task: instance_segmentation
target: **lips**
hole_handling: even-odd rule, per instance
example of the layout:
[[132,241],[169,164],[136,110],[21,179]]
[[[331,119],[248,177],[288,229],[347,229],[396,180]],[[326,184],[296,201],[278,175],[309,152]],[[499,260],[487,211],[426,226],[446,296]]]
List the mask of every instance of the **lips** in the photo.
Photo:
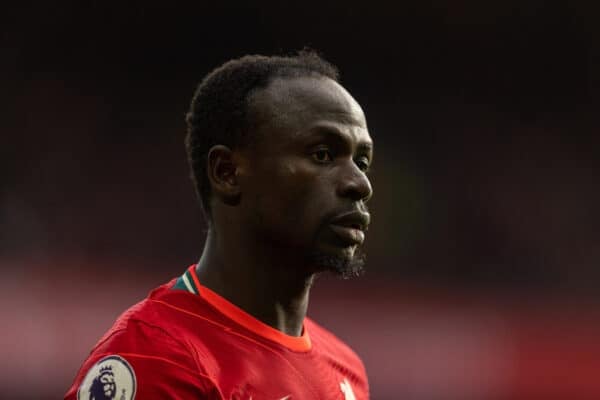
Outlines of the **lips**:
[[358,245],[362,244],[365,238],[365,234],[362,230],[350,227],[333,224],[331,224],[330,227],[337,236],[345,242],[352,245]]
[[365,232],[370,222],[370,216],[368,213],[359,211],[352,211],[352,212],[341,214],[333,219],[330,225],[332,231],[341,239],[345,242],[351,245],[359,245],[363,243],[365,238]]

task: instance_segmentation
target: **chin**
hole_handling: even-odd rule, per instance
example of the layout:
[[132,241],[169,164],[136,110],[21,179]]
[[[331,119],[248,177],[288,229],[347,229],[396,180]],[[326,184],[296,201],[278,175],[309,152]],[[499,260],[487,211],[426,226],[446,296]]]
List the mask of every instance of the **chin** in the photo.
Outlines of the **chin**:
[[315,266],[318,271],[328,271],[345,279],[357,277],[364,274],[365,256],[359,249],[353,247],[351,248],[336,249],[339,251],[332,251],[320,250],[313,253],[310,258],[311,264]]

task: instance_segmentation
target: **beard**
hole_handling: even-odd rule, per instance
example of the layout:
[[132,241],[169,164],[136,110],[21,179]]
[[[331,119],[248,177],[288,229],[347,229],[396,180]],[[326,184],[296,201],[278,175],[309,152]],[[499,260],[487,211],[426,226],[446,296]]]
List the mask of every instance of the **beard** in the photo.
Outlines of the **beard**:
[[364,265],[365,267],[366,256],[361,249],[357,249],[352,257],[337,256],[323,252],[316,252],[310,255],[309,260],[310,264],[320,271],[328,271],[343,279],[348,279],[358,277],[363,275],[365,271]]

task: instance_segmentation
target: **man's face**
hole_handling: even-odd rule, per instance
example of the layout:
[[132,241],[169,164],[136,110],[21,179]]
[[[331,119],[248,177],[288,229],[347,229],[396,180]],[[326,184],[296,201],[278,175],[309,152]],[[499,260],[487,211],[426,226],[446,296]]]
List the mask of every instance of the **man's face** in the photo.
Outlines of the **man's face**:
[[253,94],[250,101],[251,116],[258,121],[257,140],[246,149],[248,164],[241,174],[243,216],[261,240],[291,251],[290,257],[305,257],[315,270],[331,269],[344,274],[356,272],[348,270],[359,265],[357,250],[362,243],[369,218],[365,204],[373,192],[366,173],[372,160],[372,144],[362,109],[346,90],[333,80],[321,77],[276,78],[268,87]]

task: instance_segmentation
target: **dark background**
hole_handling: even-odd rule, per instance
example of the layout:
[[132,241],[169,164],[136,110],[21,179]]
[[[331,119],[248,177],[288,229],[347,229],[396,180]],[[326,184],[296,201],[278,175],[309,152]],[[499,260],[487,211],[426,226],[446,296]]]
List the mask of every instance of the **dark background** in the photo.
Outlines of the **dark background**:
[[251,53],[286,54],[309,45],[341,69],[342,83],[364,107],[375,146],[373,224],[367,239],[368,274],[352,283],[326,279],[317,284],[309,313],[349,342],[366,361],[373,399],[526,398],[577,393],[583,396],[600,394],[596,381],[599,325],[600,191],[596,175],[600,165],[597,109],[600,98],[600,12],[595,2],[573,1],[409,1],[393,6],[371,2],[327,2],[195,3],[131,1],[118,5],[101,2],[23,2],[0,12],[0,263],[3,273],[0,313],[5,326],[0,348],[10,362],[0,370],[2,391],[14,398],[55,398],[65,391],[88,350],[122,310],[199,258],[205,228],[188,175],[183,140],[185,133],[184,115],[196,85],[206,73],[226,60]]

